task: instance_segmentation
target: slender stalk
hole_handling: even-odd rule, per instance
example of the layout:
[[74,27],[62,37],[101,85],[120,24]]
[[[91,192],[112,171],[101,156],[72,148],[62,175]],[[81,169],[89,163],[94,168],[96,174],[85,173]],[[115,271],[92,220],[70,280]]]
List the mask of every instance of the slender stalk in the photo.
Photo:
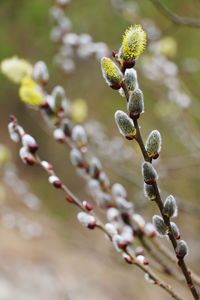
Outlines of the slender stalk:
[[[155,182],[151,185],[154,187],[154,192],[155,190],[156,197],[155,201],[159,209],[164,221],[168,228],[168,236],[171,242],[176,253],[177,242],[172,232],[172,231],[169,218],[165,215],[163,213],[163,204],[158,187],[157,182]],[[188,286],[192,294],[194,299],[196,300],[200,299],[197,291],[193,283],[193,282],[190,271],[188,269],[185,263],[184,258],[181,258],[177,257],[179,267],[180,267],[182,271]],[[149,158],[145,148],[143,140],[141,135],[139,126],[138,125],[137,119],[133,119],[133,120],[137,133],[136,139],[139,145],[145,161],[151,162],[151,159]]]
[[[166,225],[168,229],[168,236],[171,242],[175,252],[176,253],[177,242],[172,232],[169,218],[163,214],[163,204],[160,193],[158,187],[156,180],[152,185],[154,189],[156,196],[155,202],[159,208],[161,214]],[[194,299],[196,300],[200,299],[199,295],[193,283],[192,276],[191,278],[191,273],[187,267],[185,263],[184,258],[181,258],[177,257],[177,261],[180,268],[181,269],[187,283],[188,287],[190,290],[192,294]],[[132,118],[135,127],[136,129],[136,138],[135,138],[139,146],[145,161],[152,163],[152,161],[150,157],[149,157],[145,147],[138,123],[138,118]],[[123,87],[124,91],[127,101],[129,100],[129,96],[127,92],[127,88],[125,83],[124,82]]]
[[[124,253],[128,254],[131,259],[131,262],[145,272],[153,282],[159,286],[163,289],[175,299],[179,300],[183,300],[176,292],[172,290],[171,286],[163,281],[157,276],[152,272],[150,268],[145,266],[137,260],[133,252],[130,247],[126,246],[122,251]],[[96,221],[96,227],[98,228],[108,237],[110,241],[112,241],[112,237],[108,232],[105,227],[103,223],[96,215],[93,211],[88,211],[84,206],[81,200],[71,192],[71,190],[63,183],[61,183],[60,188],[66,195],[66,196],[71,198],[71,203],[79,207],[82,211],[86,211],[86,212],[94,217]],[[53,175],[57,177],[56,173],[54,172],[53,168],[49,168],[44,167],[44,165],[38,154],[33,154],[37,163],[49,176]],[[22,131],[18,129],[18,123],[16,117],[15,119],[16,127],[16,129],[19,135],[21,140],[24,134]]]

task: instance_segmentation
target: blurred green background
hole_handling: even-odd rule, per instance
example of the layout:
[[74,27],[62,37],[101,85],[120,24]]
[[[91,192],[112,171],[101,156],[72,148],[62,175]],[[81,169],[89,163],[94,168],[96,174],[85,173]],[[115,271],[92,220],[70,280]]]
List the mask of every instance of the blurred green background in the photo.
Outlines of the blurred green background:
[[[38,113],[27,108],[19,101],[17,88],[0,73],[0,98],[1,104],[0,123],[1,143],[9,146],[20,176],[29,183],[30,188],[43,202],[43,211],[29,218],[42,219],[43,226],[47,228],[47,235],[41,242],[31,246],[39,254],[34,257],[28,244],[24,246],[24,251],[19,250],[25,242],[20,237],[18,242],[14,234],[9,233],[9,242],[2,246],[2,256],[7,262],[12,255],[16,245],[17,253],[14,262],[25,258],[36,263],[45,261],[46,255],[60,281],[65,283],[65,278],[71,274],[70,283],[73,289],[80,293],[60,296],[56,299],[133,299],[131,298],[144,299],[140,289],[143,288],[146,296],[150,288],[142,282],[142,273],[139,280],[136,272],[122,265],[119,258],[112,259],[114,250],[108,251],[107,242],[103,240],[101,234],[92,234],[77,225],[75,209],[67,206],[61,195],[48,184],[46,177],[38,167],[30,169],[22,164],[18,157],[18,145],[10,142],[7,132],[7,123],[9,114],[16,114],[21,125],[39,141],[41,157],[54,163],[59,174],[76,194],[84,199],[88,197],[83,180],[78,177],[71,165],[67,149],[55,143],[45,131],[45,127]],[[66,12],[73,25],[73,30],[77,33],[90,33],[94,41],[103,41],[112,49],[118,50],[123,32],[130,24],[141,23],[148,27],[149,21],[153,22],[161,32],[159,39],[170,37],[174,39],[177,49],[173,57],[167,58],[177,66],[180,89],[190,96],[191,105],[186,109],[167,99],[166,86],[161,82],[147,78],[144,71],[145,62],[152,54],[150,48],[154,41],[150,39],[143,58],[136,65],[140,84],[145,96],[145,113],[141,119],[141,127],[145,138],[152,129],[159,129],[163,138],[163,148],[158,168],[161,174],[160,184],[162,189],[180,198],[187,207],[191,204],[198,215],[200,187],[200,144],[200,101],[199,79],[200,75],[200,29],[197,29],[174,25],[158,11],[151,1],[124,1],[125,5],[135,3],[135,14],[126,9],[120,11],[113,7],[109,0],[72,0]],[[0,0],[0,60],[15,55],[26,59],[33,63],[41,59],[47,63],[50,74],[50,81],[47,88],[49,93],[55,85],[62,85],[70,99],[82,98],[86,100],[88,107],[88,120],[97,120],[105,126],[109,139],[118,135],[113,116],[117,109],[126,109],[126,104],[116,91],[109,89],[102,78],[99,62],[93,59],[82,60],[77,59],[75,72],[71,75],[66,75],[55,66],[53,59],[58,47],[49,40],[52,24],[49,17],[49,10],[54,2],[49,0],[36,0],[32,1],[22,0]],[[141,212],[145,214],[149,222],[156,208],[149,203],[142,209],[138,203],[143,191],[130,181],[135,178],[142,182],[140,171],[140,157],[137,147],[133,145],[137,160],[127,162],[123,171],[113,162],[114,168],[109,167],[106,163],[109,157],[102,158],[112,182],[119,181],[125,184],[131,198],[135,201]],[[200,225],[197,219],[183,212],[178,221],[186,238],[192,245],[191,255],[189,259],[198,271],[199,253],[199,233]],[[162,0],[168,7],[180,15],[200,18],[200,2],[196,0],[182,0],[176,1]],[[15,209],[15,195],[8,191],[7,202]],[[165,295],[152,288],[152,299],[164,299]],[[85,276],[85,272],[89,274],[79,292],[77,283]],[[61,251],[60,262],[51,258],[57,255],[54,251]],[[86,269],[88,265],[96,271],[92,282],[91,272]],[[33,292],[27,299],[39,299]],[[17,210],[27,214],[21,207],[17,206]],[[8,231],[1,229],[5,239]],[[102,267],[97,266],[99,258],[102,262]],[[90,287],[93,282],[90,293],[84,286]],[[52,243],[61,245],[58,250]],[[118,285],[117,291],[111,284]],[[124,146],[131,146],[126,140]],[[2,278],[5,271],[2,266]],[[70,265],[69,273],[65,270]],[[116,150],[113,156],[119,155]],[[46,242],[49,248],[44,247]],[[119,172],[115,172],[117,166]],[[68,261],[74,261],[74,265]],[[134,172],[129,175],[128,171]]]

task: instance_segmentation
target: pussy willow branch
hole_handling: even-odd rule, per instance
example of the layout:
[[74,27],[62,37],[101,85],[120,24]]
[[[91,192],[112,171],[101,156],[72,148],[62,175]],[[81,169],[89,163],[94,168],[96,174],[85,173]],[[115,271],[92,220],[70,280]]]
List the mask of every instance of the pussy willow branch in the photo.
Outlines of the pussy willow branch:
[[[164,273],[165,273],[174,277],[175,277],[174,272],[168,267],[164,263],[153,250],[153,248],[152,250],[149,244],[148,247],[146,243],[145,242],[145,238],[144,233],[142,237],[141,234],[136,234],[136,238],[137,237],[139,241],[145,249],[147,253],[151,254],[150,255],[153,259],[156,262],[160,265]],[[53,129],[54,127],[47,117],[43,111],[41,111],[41,114],[46,123],[48,127],[48,128]],[[64,143],[71,149],[72,149],[76,146],[75,145],[70,137],[69,137],[65,139]],[[111,195],[111,191],[109,188],[105,188],[104,186],[103,191]],[[87,168],[88,164],[86,160],[84,160],[84,163]],[[132,227],[133,230],[133,227],[131,223],[127,224]],[[113,205],[114,207],[114,202]],[[97,179],[98,181],[98,178]]]
[[200,20],[195,18],[185,17],[180,16],[171,11],[171,10],[167,7],[159,0],[150,0],[159,11],[169,19],[170,19],[170,21],[176,25],[182,26],[186,26],[194,28],[200,28]]
[[[175,257],[169,249],[162,244],[157,240],[155,239],[151,239],[151,242],[159,252],[169,260],[171,261],[173,265],[177,262],[176,258]],[[194,282],[200,287],[200,279],[199,275],[198,275],[193,271],[190,270],[191,276]]]
[[[154,187],[154,191],[156,195],[156,197],[155,201],[159,209],[165,223],[168,229],[168,236],[171,242],[175,252],[176,253],[177,242],[172,232],[170,221],[170,220],[167,216],[163,214],[163,204],[160,193],[158,187],[156,180],[152,185]],[[192,294],[194,299],[196,300],[200,299],[197,291],[193,283],[192,277],[190,272],[185,263],[184,258],[179,258],[177,257],[178,264],[184,276],[188,286]],[[151,163],[152,161],[150,157],[149,157],[144,145],[143,138],[142,138],[137,118],[133,118],[133,122],[136,130],[136,138],[135,138],[140,148],[143,155],[144,160]],[[124,82],[122,87],[124,91],[127,101],[129,100],[129,95],[127,87],[126,86]]]
[[[132,258],[133,262],[133,264],[140,268],[142,271],[149,275],[149,277],[153,280],[155,284],[159,286],[172,296],[175,299],[179,300],[183,300],[171,287],[171,286],[163,281],[157,276],[153,273],[149,267],[146,267],[142,264],[137,261],[133,255],[130,250],[126,249],[128,250],[124,251],[126,253]],[[77,206],[82,210],[87,212],[88,213],[84,208],[81,201],[69,190],[67,186],[62,183],[61,188],[67,196],[73,197],[72,198]],[[97,222],[97,227],[103,232],[104,232],[109,239],[112,240],[112,238],[108,233],[105,228],[104,225],[96,215],[94,212],[90,212],[91,215],[94,216]],[[48,172],[49,175],[52,175],[52,172],[47,171],[41,164],[41,159],[37,155],[37,160],[40,165],[44,170]]]
[[[137,261],[132,253],[131,249],[127,247],[127,248],[124,252],[129,255],[132,259],[133,260],[133,264],[135,265],[148,275],[150,279],[152,279],[156,285],[157,285],[163,289],[175,299],[178,300],[183,300],[171,287],[171,286],[163,281],[156,275],[153,272],[149,267],[145,266]],[[75,204],[82,210],[87,212],[88,213],[83,206],[81,201],[72,193],[66,185],[62,183],[61,188],[66,195],[71,197],[74,201],[74,205]],[[94,212],[90,212],[91,215],[94,216],[97,222],[97,226],[101,231],[105,233],[108,238],[112,241],[112,238],[107,231],[104,226],[104,225],[96,215]],[[39,165],[50,175],[56,175],[53,171],[49,171],[45,169],[42,165],[41,160],[37,154],[36,158]]]
[[[161,280],[158,276],[154,274],[150,267],[144,266],[143,264],[136,260],[136,258],[133,252],[130,247],[126,247],[126,249],[122,251],[124,253],[128,255],[132,260],[132,264],[137,266],[139,268],[149,276],[149,279],[153,280],[153,283],[157,285],[163,289],[175,299],[178,300],[183,300],[171,287],[170,285]],[[83,205],[80,199],[72,193],[70,189],[63,183],[62,182],[60,189],[64,192],[66,196],[70,197],[73,201],[71,203],[79,207],[81,210],[86,212],[94,217],[96,221],[96,226],[108,237],[110,241],[112,241],[112,237],[111,236],[107,231],[103,223],[97,216],[93,211],[88,212]],[[50,170],[44,167],[40,158],[38,154],[35,154],[35,158],[37,163],[48,175],[53,176],[51,175],[57,176],[54,170]],[[20,137],[21,139],[22,137],[21,133],[18,129],[18,133]],[[15,122],[16,122],[17,125],[17,119]]]

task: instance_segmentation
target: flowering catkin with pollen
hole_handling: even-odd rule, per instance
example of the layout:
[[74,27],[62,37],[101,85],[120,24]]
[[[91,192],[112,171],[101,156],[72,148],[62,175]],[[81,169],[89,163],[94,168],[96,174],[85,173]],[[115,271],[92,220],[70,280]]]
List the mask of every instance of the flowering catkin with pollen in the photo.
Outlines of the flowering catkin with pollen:
[[101,67],[103,76],[107,84],[114,89],[119,89],[123,80],[123,75],[121,71],[117,65],[109,58],[105,57],[104,56],[101,60]]
[[125,61],[131,61],[142,54],[146,47],[147,40],[145,31],[143,29],[141,25],[133,25],[135,26],[130,26],[125,32],[123,38],[121,52],[122,59]]

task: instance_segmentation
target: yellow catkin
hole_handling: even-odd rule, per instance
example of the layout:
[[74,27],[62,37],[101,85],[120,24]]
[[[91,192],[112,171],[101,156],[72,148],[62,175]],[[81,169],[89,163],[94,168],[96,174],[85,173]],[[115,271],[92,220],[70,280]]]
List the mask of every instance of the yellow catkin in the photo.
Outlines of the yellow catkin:
[[31,78],[27,77],[23,79],[19,90],[19,96],[21,100],[22,101],[30,105],[34,106],[38,106],[44,103],[44,97],[39,87]]
[[29,76],[31,76],[32,72],[33,69],[31,64],[27,61],[19,58],[15,56],[14,57],[6,59],[4,59],[1,63],[0,67],[2,74],[3,74],[9,79],[15,83],[21,83],[24,77]]
[[122,47],[122,58],[125,60],[132,60],[137,57],[141,55],[144,50],[145,50],[147,42],[146,32],[143,29],[141,25],[136,25],[129,27],[125,32],[123,36]]
[[105,79],[108,84],[112,84],[121,83],[122,79],[123,79],[123,75],[118,67],[110,58],[105,57],[101,59],[102,72]]

